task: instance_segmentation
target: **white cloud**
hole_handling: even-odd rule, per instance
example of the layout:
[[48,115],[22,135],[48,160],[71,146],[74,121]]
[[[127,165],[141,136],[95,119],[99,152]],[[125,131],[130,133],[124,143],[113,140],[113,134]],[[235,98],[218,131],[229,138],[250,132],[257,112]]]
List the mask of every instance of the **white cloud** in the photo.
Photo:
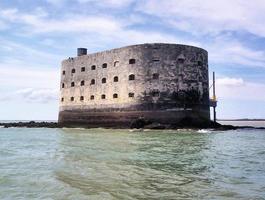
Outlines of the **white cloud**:
[[[74,45],[78,46],[79,45],[89,44],[89,46],[103,47],[107,44],[111,44],[111,46],[118,46],[137,43],[158,42],[180,43],[198,46],[201,46],[209,51],[209,60],[215,63],[225,63],[261,67],[265,66],[265,51],[253,50],[244,46],[239,42],[234,39],[230,39],[229,37],[221,36],[216,37],[213,41],[201,43],[197,42],[192,39],[187,39],[179,38],[174,35],[162,32],[161,30],[156,31],[140,30],[134,29],[132,25],[138,24],[142,22],[140,15],[131,14],[124,18],[117,18],[112,16],[94,15],[67,14],[63,19],[51,19],[43,9],[39,8],[31,13],[22,13],[15,9],[2,10],[0,15],[6,20],[9,20],[13,23],[19,23],[23,25],[22,28],[23,32],[30,35],[35,34],[39,35],[56,34],[64,34],[65,36],[72,37]],[[164,6],[174,7],[173,5],[183,6],[185,8],[191,6],[191,9],[195,9],[189,4],[189,1],[182,2],[182,1],[177,2],[170,0],[171,1],[161,3],[162,8]],[[179,12],[192,18],[196,14],[190,13],[186,13],[178,8],[169,8],[169,12]],[[161,8],[151,2],[145,1],[144,7],[150,7],[150,12]],[[181,27],[191,28],[193,31],[194,25],[188,20],[181,22]],[[50,46],[56,46],[56,44],[50,39],[42,41]],[[163,12],[157,15],[167,16],[167,12],[161,11]],[[204,10],[209,8],[200,8],[195,2],[194,6]],[[24,52],[33,52],[30,48]],[[213,5],[210,2],[209,10]],[[196,26],[201,22],[196,21]],[[222,19],[230,16],[221,17]],[[15,46],[14,44],[8,46]],[[47,56],[54,57],[50,55]]]
[[128,6],[133,2],[135,1],[133,0],[99,0],[101,1],[95,0],[76,0],[80,3],[94,3],[99,6],[104,7],[119,8]]
[[41,9],[37,9],[31,13],[26,13],[20,12],[16,9],[8,9],[0,11],[0,17],[11,23],[19,23],[25,26],[21,29],[25,32],[29,34],[38,33],[64,32],[80,32],[78,33],[87,32],[93,33],[96,32],[112,32],[117,31],[121,28],[121,24],[110,16],[89,16],[81,15],[77,14],[64,16],[63,19],[52,19],[48,17],[46,12]]
[[216,80],[216,92],[218,100],[222,101],[225,100],[236,100],[240,101],[245,100],[253,100],[264,101],[265,103],[265,93],[262,91],[265,91],[265,84],[245,81],[241,78],[240,78],[223,77]]
[[98,32],[103,32],[101,33],[119,31],[120,27],[120,26],[116,21],[111,19],[111,18],[98,17],[80,16],[74,16],[76,17],[71,17],[67,19],[67,18],[63,20],[37,20],[30,23],[31,24],[33,28],[33,32],[37,33],[58,32],[80,32],[78,33],[87,32],[93,33]]
[[22,100],[29,103],[46,103],[53,102],[58,100],[59,92],[59,91],[55,89],[39,88],[27,88],[19,90],[9,93],[4,96],[0,98],[0,101],[9,101],[16,100],[14,101],[21,100]]
[[265,29],[264,25],[265,13],[265,2],[262,0],[254,0],[250,1],[240,0],[214,0],[216,1],[208,0],[201,1],[199,0],[169,0],[165,1],[155,0],[142,0],[144,1],[139,1],[138,8],[142,12],[161,17],[165,22],[175,26],[183,30],[197,34],[219,33],[223,31],[236,31],[241,30],[249,32],[259,36],[265,37]]
[[[74,15],[68,15],[61,19],[51,19],[47,17],[47,15],[43,14],[27,13],[27,14],[19,12],[14,9],[12,9],[5,12],[5,17],[9,18],[12,22],[24,24],[23,30],[28,34],[47,34],[51,33],[68,34],[69,37],[73,37],[82,44],[87,43],[91,46],[94,42],[98,45],[109,43],[114,43],[117,45],[134,44],[138,43],[159,42],[182,43],[193,45],[199,45],[199,43],[181,38],[165,33],[159,31],[137,30],[129,27],[132,25],[142,23],[143,21],[141,17],[137,15],[130,15],[127,17],[118,19],[111,16],[89,16],[76,14]],[[50,43],[50,40],[44,40],[45,43]],[[78,35],[73,36],[73,32]]]
[[7,88],[11,89],[16,88],[28,88],[26,87],[49,88],[55,89],[58,87],[59,89],[59,68],[50,69],[42,68],[44,69],[36,68],[31,68],[23,66],[18,65],[16,66],[10,65],[0,64],[0,82],[1,88]]
[[0,20],[0,30],[4,30],[9,27],[8,26],[5,22],[4,22]]
[[251,67],[265,67],[265,52],[261,50],[258,50],[252,49],[243,45],[238,41],[236,39],[232,39],[228,37],[223,36],[221,37],[216,37],[213,41],[206,43],[202,43],[202,47],[206,49],[209,53],[209,61],[214,63],[221,64],[234,64],[234,66],[239,65],[243,65]]
[[21,90],[15,92],[16,95],[21,95],[22,97],[30,102],[35,102],[46,103],[50,101],[58,100],[59,92],[59,91],[55,89],[51,89],[35,88],[29,88]]
[[[0,50],[1,54],[3,51],[5,54],[0,56],[10,58],[8,59],[13,60],[26,61],[25,66],[30,65],[30,63],[32,63],[37,60],[37,61],[44,60],[48,62],[46,63],[51,63],[55,61],[61,60],[62,56],[57,54],[53,54],[49,52],[40,50],[32,47],[30,45],[22,44],[20,43],[7,40],[0,37],[0,44],[1,42]],[[3,64],[5,59],[2,58],[1,63]]]
[[89,3],[89,5],[93,4],[93,6],[105,7],[112,8],[121,8],[129,6],[131,3],[135,1],[136,0],[99,0],[71,0],[73,1],[67,0],[45,0],[50,4],[51,4],[55,6],[62,6],[66,4],[67,3],[78,4],[76,3],[84,4]]
[[220,78],[216,80],[216,84],[220,86],[226,86],[230,87],[233,86],[231,87],[236,86],[240,86],[244,85],[244,82],[242,78],[234,78],[226,77],[224,78]]
[[67,0],[46,0],[47,2],[51,4],[56,6],[60,6],[64,4]]

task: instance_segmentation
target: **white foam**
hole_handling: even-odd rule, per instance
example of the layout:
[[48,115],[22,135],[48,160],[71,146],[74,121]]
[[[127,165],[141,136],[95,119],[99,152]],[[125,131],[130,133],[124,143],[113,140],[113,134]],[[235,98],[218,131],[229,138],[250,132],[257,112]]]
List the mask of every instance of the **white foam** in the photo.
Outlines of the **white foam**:
[[202,129],[201,129],[196,132],[200,133],[210,133],[210,130]]

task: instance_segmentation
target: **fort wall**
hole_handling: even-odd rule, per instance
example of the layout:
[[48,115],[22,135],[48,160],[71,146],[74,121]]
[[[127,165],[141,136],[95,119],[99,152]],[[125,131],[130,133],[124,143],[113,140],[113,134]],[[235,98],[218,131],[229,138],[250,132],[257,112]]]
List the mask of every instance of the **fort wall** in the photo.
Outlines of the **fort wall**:
[[108,127],[128,127],[131,122],[140,117],[159,123],[177,123],[183,118],[188,117],[198,121],[203,120],[209,120],[210,116],[209,112],[208,67],[208,53],[203,49],[186,45],[153,43],[129,46],[87,55],[81,53],[79,57],[65,59],[62,63],[61,72],[61,95],[60,104],[59,123],[73,125],[93,127],[103,126]]

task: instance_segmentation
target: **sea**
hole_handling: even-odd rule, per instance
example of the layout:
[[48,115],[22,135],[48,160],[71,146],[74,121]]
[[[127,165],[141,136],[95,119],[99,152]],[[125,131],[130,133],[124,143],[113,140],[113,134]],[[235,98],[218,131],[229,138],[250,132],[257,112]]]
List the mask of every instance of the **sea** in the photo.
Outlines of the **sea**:
[[198,130],[183,129],[179,130],[161,130],[97,129],[72,129],[64,128],[60,129],[38,128],[0,128],[0,200],[29,200],[33,199],[58,200],[90,200],[118,199],[122,200],[147,199],[184,200],[188,199],[231,200],[237,199],[244,200],[260,200],[265,199],[265,130],[253,129],[242,129],[227,131],[216,131],[208,129]]

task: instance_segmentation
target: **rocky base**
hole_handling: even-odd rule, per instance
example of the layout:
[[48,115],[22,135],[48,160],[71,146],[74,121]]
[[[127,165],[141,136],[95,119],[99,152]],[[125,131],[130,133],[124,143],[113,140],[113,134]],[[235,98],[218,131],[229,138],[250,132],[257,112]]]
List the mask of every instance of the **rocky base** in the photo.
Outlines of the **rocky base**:
[[144,119],[143,119],[140,118],[132,122],[131,127],[132,128],[137,128],[137,129],[141,128],[148,129],[212,129],[216,131],[236,130],[237,129],[264,129],[265,131],[265,127],[261,127],[243,126],[223,125],[219,123],[211,121],[206,121],[201,123],[197,123],[195,122],[190,118],[184,118],[177,124],[167,124],[153,123]]
[[[143,118],[138,118],[138,119],[131,122],[130,127],[115,127],[117,126],[109,127],[107,128],[121,128],[142,129],[154,129],[158,130],[167,129],[212,129],[218,131],[223,131],[241,129],[264,129],[265,131],[265,127],[240,126],[226,125],[222,125],[218,123],[214,123],[213,121],[209,122],[205,121],[204,123],[195,123],[189,118],[184,118],[180,123],[176,124],[167,124],[153,123],[150,121],[146,120]],[[74,128],[78,127],[87,128],[95,128],[93,127],[78,126],[68,125],[62,125],[55,122],[39,122],[31,121],[29,122],[18,122],[4,123],[0,123],[0,127],[1,126],[5,128],[17,127],[34,128],[61,128],[65,127]]]
[[31,121],[29,122],[14,122],[4,123],[0,123],[0,127],[1,126],[5,128],[17,127],[34,128],[58,128],[62,127],[57,124],[59,123],[53,122],[39,122]]

